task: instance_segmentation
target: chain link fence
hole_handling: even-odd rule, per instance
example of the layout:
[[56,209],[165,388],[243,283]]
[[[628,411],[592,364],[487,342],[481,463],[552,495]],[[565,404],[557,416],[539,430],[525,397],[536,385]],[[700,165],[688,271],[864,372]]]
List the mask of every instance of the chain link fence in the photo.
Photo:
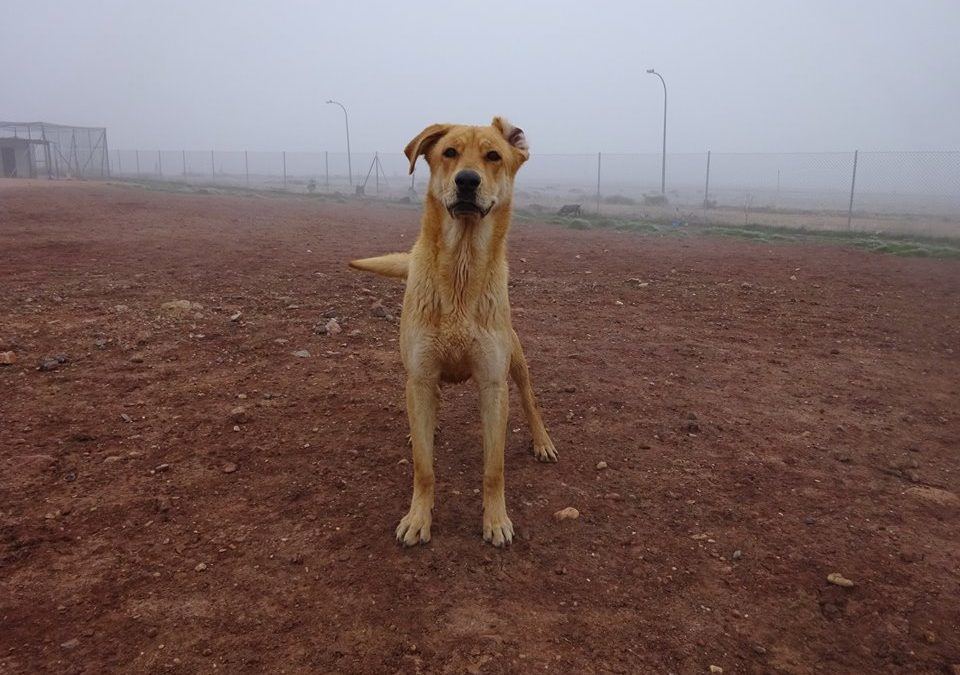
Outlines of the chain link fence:
[[[582,214],[646,219],[676,223],[702,223],[736,225],[758,224],[813,229],[849,229],[960,237],[960,151],[930,152],[740,153],[675,153],[666,155],[665,191],[661,193],[661,154],[533,154],[516,180],[516,206],[547,215],[563,207],[577,205]],[[429,172],[421,159],[414,176],[409,176],[407,159],[400,153],[287,152],[118,150],[110,154],[110,172],[117,177],[182,181],[199,185],[238,187],[413,200],[425,192]]]

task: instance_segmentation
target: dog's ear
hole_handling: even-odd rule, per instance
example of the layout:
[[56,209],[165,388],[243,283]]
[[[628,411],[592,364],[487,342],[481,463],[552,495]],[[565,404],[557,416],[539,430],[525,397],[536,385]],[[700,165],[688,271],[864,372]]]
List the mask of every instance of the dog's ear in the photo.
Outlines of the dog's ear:
[[413,174],[418,156],[426,154],[439,139],[453,126],[449,124],[434,124],[427,127],[406,145],[404,152],[409,161],[409,173]]
[[498,130],[504,138],[515,150],[520,159],[520,164],[529,158],[529,148],[523,130],[513,125],[505,119],[499,116],[493,118],[491,126]]

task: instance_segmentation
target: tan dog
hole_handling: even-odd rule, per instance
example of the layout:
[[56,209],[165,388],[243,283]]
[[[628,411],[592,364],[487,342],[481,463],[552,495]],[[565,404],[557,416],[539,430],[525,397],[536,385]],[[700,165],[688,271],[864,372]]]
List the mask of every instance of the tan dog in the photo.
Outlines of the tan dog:
[[429,542],[434,501],[433,448],[440,382],[462,382],[472,377],[479,388],[484,460],[483,493],[483,538],[500,547],[512,542],[513,526],[507,514],[504,493],[504,450],[508,417],[508,373],[517,384],[533,438],[533,453],[539,461],[556,461],[558,455],[543,423],[519,339],[512,327],[507,282],[506,240],[511,220],[514,175],[530,155],[523,132],[497,116],[489,127],[437,124],[429,126],[404,148],[412,174],[418,156],[423,155],[432,170],[419,237],[411,251],[353,261],[349,264],[356,269],[407,279],[400,328],[401,357],[407,374],[406,399],[413,451],[414,479],[411,507],[396,529],[397,540],[407,545]]

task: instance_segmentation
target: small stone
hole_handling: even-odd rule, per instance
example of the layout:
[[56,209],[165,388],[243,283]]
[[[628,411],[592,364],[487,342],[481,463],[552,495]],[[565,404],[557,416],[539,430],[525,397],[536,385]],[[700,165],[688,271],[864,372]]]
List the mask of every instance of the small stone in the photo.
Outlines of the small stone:
[[644,282],[638,278],[631,278],[624,281],[623,284],[624,286],[634,288],[640,288],[648,286],[648,282]]
[[135,363],[143,363],[144,359],[143,355],[138,354],[136,354],[132,356],[131,355],[130,362]]
[[245,407],[241,406],[235,406],[230,413],[230,418],[234,423],[241,424],[246,423],[250,421],[250,416]]
[[809,517],[804,518],[804,523],[807,525],[812,525],[816,523],[816,521],[813,517],[807,516]]
[[64,642],[60,645],[62,649],[70,650],[74,649],[79,646],[80,643],[78,638],[74,638]]
[[121,460],[121,457],[117,455],[111,455],[104,458],[104,463],[114,463]]
[[745,282],[741,282],[740,287],[741,289],[748,290],[753,288],[753,286],[751,283],[747,282],[743,281]]
[[204,571],[207,569],[207,565],[205,563],[201,562],[196,565],[194,569],[195,571],[200,572]]
[[325,330],[326,334],[331,335],[336,335],[343,331],[336,318],[331,318],[325,325]]
[[563,387],[563,392],[568,393],[575,393],[576,391],[576,386],[572,385],[567,385]]
[[231,462],[226,462],[221,469],[223,473],[228,474],[236,472],[238,467],[235,463]]
[[374,317],[385,318],[388,316],[388,312],[381,302],[377,301],[371,308],[371,313]]
[[714,665],[710,665],[709,668],[709,672],[715,674],[721,674],[724,672],[722,667],[721,667]]
[[12,365],[16,363],[16,356],[15,352],[11,351],[5,352],[0,352],[0,365]]
[[741,550],[738,549],[733,552],[731,556],[733,560],[739,560],[741,559],[743,554]]
[[621,500],[621,495],[615,492],[612,492],[604,494],[604,499],[615,501]]
[[239,311],[237,311],[231,315],[229,320],[232,322],[237,322],[241,320],[243,316],[242,312],[238,310]]
[[133,419],[130,415],[125,413],[121,413],[120,417],[124,422],[128,423],[132,423]]
[[308,358],[311,356],[309,351],[305,350],[299,350],[292,352],[292,355],[299,358]]
[[167,463],[163,463],[156,466],[154,470],[156,473],[160,473],[165,472],[170,470],[171,465]]
[[844,451],[835,451],[833,454],[833,458],[837,461],[843,463],[851,463],[851,458],[850,454]]
[[760,645],[756,645],[753,647],[753,651],[758,655],[765,655],[767,652],[766,648]]
[[599,470],[604,470],[608,468],[608,465],[606,461],[600,460],[596,465],[596,469]]
[[42,360],[37,369],[42,372],[46,372],[54,370],[58,368],[67,361],[66,357],[61,358],[59,357],[50,357]]
[[405,465],[409,464],[409,460],[405,458],[401,458],[397,463],[399,465]]
[[575,519],[579,518],[580,513],[576,508],[572,507],[567,507],[554,513],[553,516],[557,521],[562,521],[568,519]]
[[924,557],[924,553],[910,550],[900,551],[899,556],[900,560],[906,563],[915,563],[921,561]]
[[847,588],[853,587],[855,585],[854,582],[846,578],[841,574],[837,572],[832,572],[827,577],[827,581],[831,584]]

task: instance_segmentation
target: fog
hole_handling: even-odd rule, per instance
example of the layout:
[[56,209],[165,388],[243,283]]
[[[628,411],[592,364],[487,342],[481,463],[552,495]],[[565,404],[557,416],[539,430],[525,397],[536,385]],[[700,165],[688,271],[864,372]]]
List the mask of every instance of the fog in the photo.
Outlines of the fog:
[[960,1],[890,2],[741,0],[737,2],[329,2],[73,2],[4,0],[0,5],[0,119],[107,126],[111,147],[157,149],[343,150],[343,112],[324,101],[337,98],[349,109],[353,150],[396,152],[425,124],[437,121],[483,123],[501,113],[525,129],[535,153],[656,152],[660,150],[663,96],[660,80],[644,71],[652,66],[662,73],[669,89],[668,148],[671,152],[730,151],[808,151],[960,148],[960,53],[956,41]]

